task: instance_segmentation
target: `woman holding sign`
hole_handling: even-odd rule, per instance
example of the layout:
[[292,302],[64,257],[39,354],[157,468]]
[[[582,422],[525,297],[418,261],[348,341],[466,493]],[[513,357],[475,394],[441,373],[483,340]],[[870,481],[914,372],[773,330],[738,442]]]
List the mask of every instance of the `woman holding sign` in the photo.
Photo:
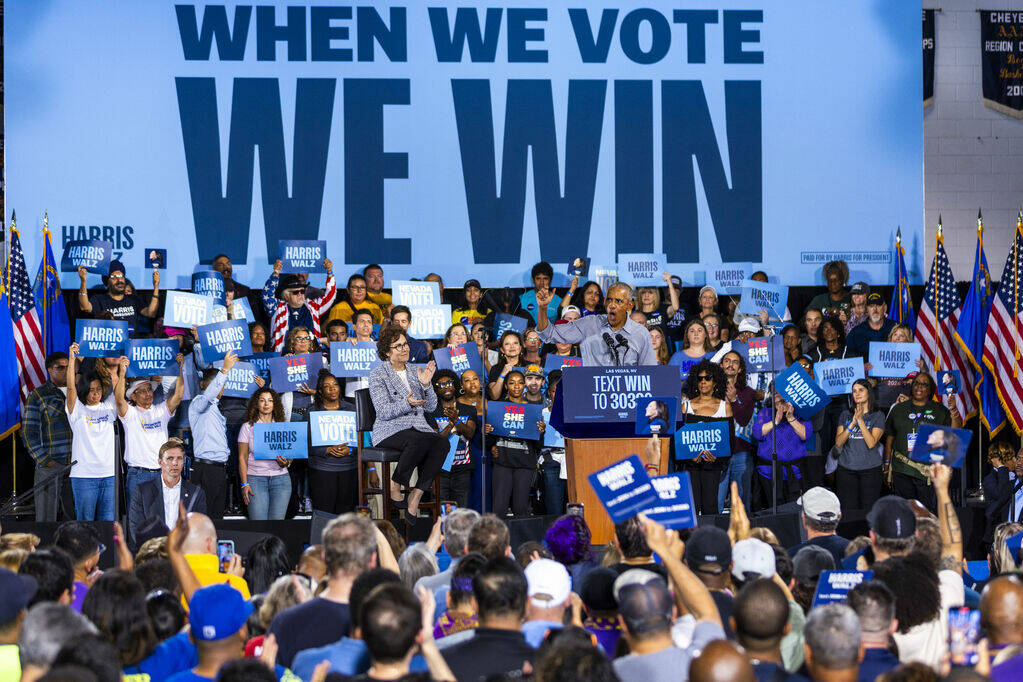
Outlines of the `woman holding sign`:
[[292,490],[292,484],[288,469],[292,461],[281,456],[273,460],[255,459],[253,444],[254,423],[286,422],[280,395],[267,386],[257,390],[248,401],[246,421],[242,426],[238,437],[239,471],[243,500],[248,508],[248,515],[251,520],[284,520]]
[[[77,375],[79,346],[73,342],[69,349],[66,403],[65,407],[72,433],[71,459],[76,462],[71,469],[70,478],[74,500],[76,518],[81,521],[113,521],[115,517],[115,442],[114,423],[117,419],[115,402],[97,375],[92,373],[84,378]],[[115,363],[113,371],[114,382],[120,380],[119,365]]]
[[866,379],[858,379],[853,383],[849,407],[841,415],[836,433],[835,446],[839,453],[836,475],[836,491],[843,509],[871,509],[874,503],[880,496],[882,481],[882,456],[885,415],[877,410],[872,387]]
[[[392,325],[381,329],[377,342],[377,353],[383,363],[371,371],[369,379],[369,391],[377,415],[372,431],[372,445],[398,450],[401,454],[392,476],[390,494],[393,503],[400,508],[407,507],[406,522],[414,525],[423,493],[432,486],[440,471],[449,449],[449,442],[427,422],[425,414],[437,409],[438,400],[431,382],[436,366],[433,361],[421,366],[409,364],[410,346],[407,336],[400,326]],[[406,499],[402,499],[401,488],[409,485],[412,471],[418,468],[416,487],[410,490]]]
[[[705,422],[728,422],[729,442],[734,437],[734,421],[732,408],[727,399],[728,383],[724,372],[720,366],[708,360],[702,360],[691,369],[683,385],[680,412],[684,414],[686,424]],[[690,475],[695,504],[700,514],[714,514],[718,512],[718,490],[722,475],[728,465],[728,457],[716,456],[708,450],[703,450],[685,464],[684,468]],[[676,453],[688,452],[689,448],[676,444]],[[676,442],[681,437],[676,434]]]
[[[496,443],[490,448],[493,459],[493,511],[499,517],[505,517],[509,510],[516,516],[523,516],[529,514],[529,494],[536,474],[542,441],[546,425],[542,420],[537,422],[540,440],[535,440],[502,436],[497,438]],[[507,403],[525,403],[525,378],[522,372],[515,370],[508,373],[506,381],[507,395]],[[489,423],[484,426],[486,434],[491,434],[494,429]]]
[[[309,452],[309,489],[313,509],[336,515],[355,510],[358,495],[357,484],[357,459],[347,443],[342,443],[326,446],[311,446]],[[354,404],[342,398],[340,381],[326,369],[322,369],[319,374],[316,389],[316,395],[310,412],[337,411],[354,411]]]

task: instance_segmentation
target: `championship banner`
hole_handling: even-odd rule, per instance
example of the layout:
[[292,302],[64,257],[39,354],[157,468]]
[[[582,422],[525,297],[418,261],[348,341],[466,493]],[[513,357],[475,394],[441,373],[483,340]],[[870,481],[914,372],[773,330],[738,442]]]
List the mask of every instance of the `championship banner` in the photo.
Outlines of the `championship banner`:
[[667,271],[666,258],[664,254],[620,254],[618,260],[618,272],[619,280],[634,287],[648,286],[657,287],[663,284],[663,273]]
[[1018,119],[1023,117],[1023,11],[997,11],[981,10],[981,62],[983,97],[984,106]]
[[487,401],[487,423],[493,426],[492,435],[532,440],[538,440],[540,436],[537,423],[542,421],[542,408],[539,404]]
[[661,524],[670,529],[692,528],[697,526],[696,512],[689,474],[685,472],[680,472],[651,478],[651,483],[658,498],[649,508],[642,511],[648,518]]
[[294,423],[276,423],[256,422],[253,426],[253,458],[259,460],[273,460],[280,456],[289,459],[306,459],[308,455],[308,443],[307,424],[298,422]]
[[225,283],[223,277],[220,272],[212,270],[193,273],[191,279],[191,287],[193,293],[210,297],[215,305],[222,306],[226,305]]
[[251,355],[252,349],[249,335],[248,326],[244,320],[228,320],[198,327],[197,332],[198,341],[202,349],[203,359],[207,362],[211,362],[224,359],[228,353],[233,352],[240,357]]
[[440,305],[419,306],[410,308],[412,318],[408,330],[408,334],[417,339],[438,339],[443,338],[447,329],[451,324],[452,316],[450,303]]
[[[354,449],[357,445],[356,415],[354,411],[342,410],[331,410],[327,411],[309,411],[310,445],[317,447],[347,444]],[[356,456],[353,451],[352,456]]]
[[[485,0],[473,3],[364,0],[360,3],[198,2],[194,0],[4,0],[5,143],[6,203],[34,217],[49,211],[50,225],[62,240],[105,239],[138,283],[146,245],[167,247],[166,283],[176,285],[222,252],[232,260],[234,279],[257,286],[267,279],[281,240],[327,240],[339,274],[382,263],[390,282],[436,272],[454,284],[477,278],[485,288],[529,285],[532,264],[550,262],[558,289],[568,284],[568,265],[577,257],[590,258],[589,279],[624,254],[664,253],[669,271],[691,284],[712,265],[750,262],[796,286],[822,285],[821,264],[839,256],[865,281],[889,281],[891,261],[878,257],[892,224],[903,226],[913,285],[923,278],[923,126],[918,85],[921,77],[921,7],[912,3],[856,0],[720,1],[703,8],[668,0],[623,0],[608,4]],[[856,49],[821,54],[820,29],[827,25],[855,37]],[[41,243],[26,244],[26,262],[39,262]]]
[[[257,372],[251,363],[239,361],[227,372],[223,395],[227,397],[233,397],[247,399],[253,395],[258,388],[255,379]],[[217,362],[217,366],[223,367],[223,362]]]
[[282,263],[282,272],[291,273],[326,273],[323,261],[326,257],[327,242],[322,240],[279,240],[278,256]]
[[119,357],[123,354],[123,347],[129,336],[129,325],[128,321],[81,319],[76,320],[75,340],[79,347],[78,357],[112,358]]
[[166,299],[163,319],[165,327],[174,327],[188,329],[207,324],[211,321],[213,303],[211,298],[203,295],[171,290],[166,292]]
[[375,342],[360,342],[353,344],[348,341],[330,342],[330,363],[331,373],[336,377],[352,378],[357,377],[367,377],[374,368],[382,363],[377,354],[377,346]]
[[103,275],[107,275],[109,271],[109,264],[111,260],[112,243],[108,241],[98,240],[67,241],[61,260],[61,272],[77,272],[79,267],[84,266],[87,272]]
[[269,361],[272,388],[277,392],[282,393],[296,390],[304,386],[315,387],[318,374],[322,366],[323,357],[321,353],[308,353],[304,354],[273,358]]
[[566,423],[634,423],[638,398],[650,396],[663,396],[679,400],[681,392],[678,367],[669,365],[656,366],[614,367],[582,367],[566,369],[563,374],[564,409],[563,418]]
[[479,350],[474,342],[468,342],[452,348],[448,347],[442,347],[433,351],[433,357],[438,369],[450,369],[459,377],[467,370],[473,370],[482,380],[484,377],[483,366]]
[[936,14],[935,9],[924,9],[922,17],[922,51],[923,73],[923,108],[933,105],[936,41],[935,18]]
[[131,377],[170,376],[178,376],[180,368],[176,361],[176,357],[179,350],[179,342],[174,339],[128,339],[124,344],[124,354],[129,360],[126,376]]
[[411,308],[418,306],[433,306],[442,304],[438,282],[395,280],[391,282],[392,292],[392,304],[397,305],[404,305]]

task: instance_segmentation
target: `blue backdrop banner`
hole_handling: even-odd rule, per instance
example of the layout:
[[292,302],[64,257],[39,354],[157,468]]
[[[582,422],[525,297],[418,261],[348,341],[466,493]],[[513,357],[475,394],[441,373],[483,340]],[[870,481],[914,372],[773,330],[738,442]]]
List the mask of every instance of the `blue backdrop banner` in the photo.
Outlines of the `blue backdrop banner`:
[[[195,265],[228,254],[236,281],[259,287],[265,280],[281,239],[325,240],[340,280],[371,262],[384,264],[386,278],[407,280],[435,270],[451,284],[475,278],[487,286],[526,285],[532,264],[545,259],[554,267],[556,287],[568,284],[568,261],[583,255],[600,267],[619,263],[619,254],[664,254],[670,271],[698,284],[720,263],[750,263],[793,285],[820,284],[822,264],[837,257],[849,262],[852,281],[891,282],[891,234],[901,224],[911,282],[921,282],[923,248],[920,6],[891,0],[786,1],[716,0],[699,9],[668,0],[623,0],[607,3],[532,2],[418,3],[404,1],[208,3],[191,0],[8,0],[4,3],[5,151],[8,167],[7,201],[29,225],[46,211],[61,240],[104,239],[139,283],[145,245],[167,245],[166,288],[185,288]],[[856,38],[856,50],[837,50],[828,25]],[[38,261],[38,244],[25,244],[27,261]]]

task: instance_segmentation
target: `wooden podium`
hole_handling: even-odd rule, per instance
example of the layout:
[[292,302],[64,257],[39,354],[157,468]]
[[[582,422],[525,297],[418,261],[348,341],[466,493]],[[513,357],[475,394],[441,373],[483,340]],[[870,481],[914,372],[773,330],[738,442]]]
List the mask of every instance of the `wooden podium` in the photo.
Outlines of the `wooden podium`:
[[[582,502],[585,506],[585,519],[592,533],[592,544],[605,544],[614,538],[614,525],[587,479],[589,475],[615,463],[632,454],[636,454],[645,462],[645,449],[648,438],[643,437],[633,438],[565,438],[568,485],[568,498],[570,502]],[[669,450],[669,439],[660,438],[661,454],[659,476],[668,473]]]

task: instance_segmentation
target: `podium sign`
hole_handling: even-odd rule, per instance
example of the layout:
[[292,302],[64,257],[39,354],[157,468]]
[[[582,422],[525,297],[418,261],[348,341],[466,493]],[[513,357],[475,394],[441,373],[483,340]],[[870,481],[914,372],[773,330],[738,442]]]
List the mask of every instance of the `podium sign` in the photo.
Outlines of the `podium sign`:
[[634,423],[637,400],[642,397],[656,396],[680,398],[681,387],[677,366],[655,366],[564,367],[562,382],[564,386],[564,422],[569,423]]

